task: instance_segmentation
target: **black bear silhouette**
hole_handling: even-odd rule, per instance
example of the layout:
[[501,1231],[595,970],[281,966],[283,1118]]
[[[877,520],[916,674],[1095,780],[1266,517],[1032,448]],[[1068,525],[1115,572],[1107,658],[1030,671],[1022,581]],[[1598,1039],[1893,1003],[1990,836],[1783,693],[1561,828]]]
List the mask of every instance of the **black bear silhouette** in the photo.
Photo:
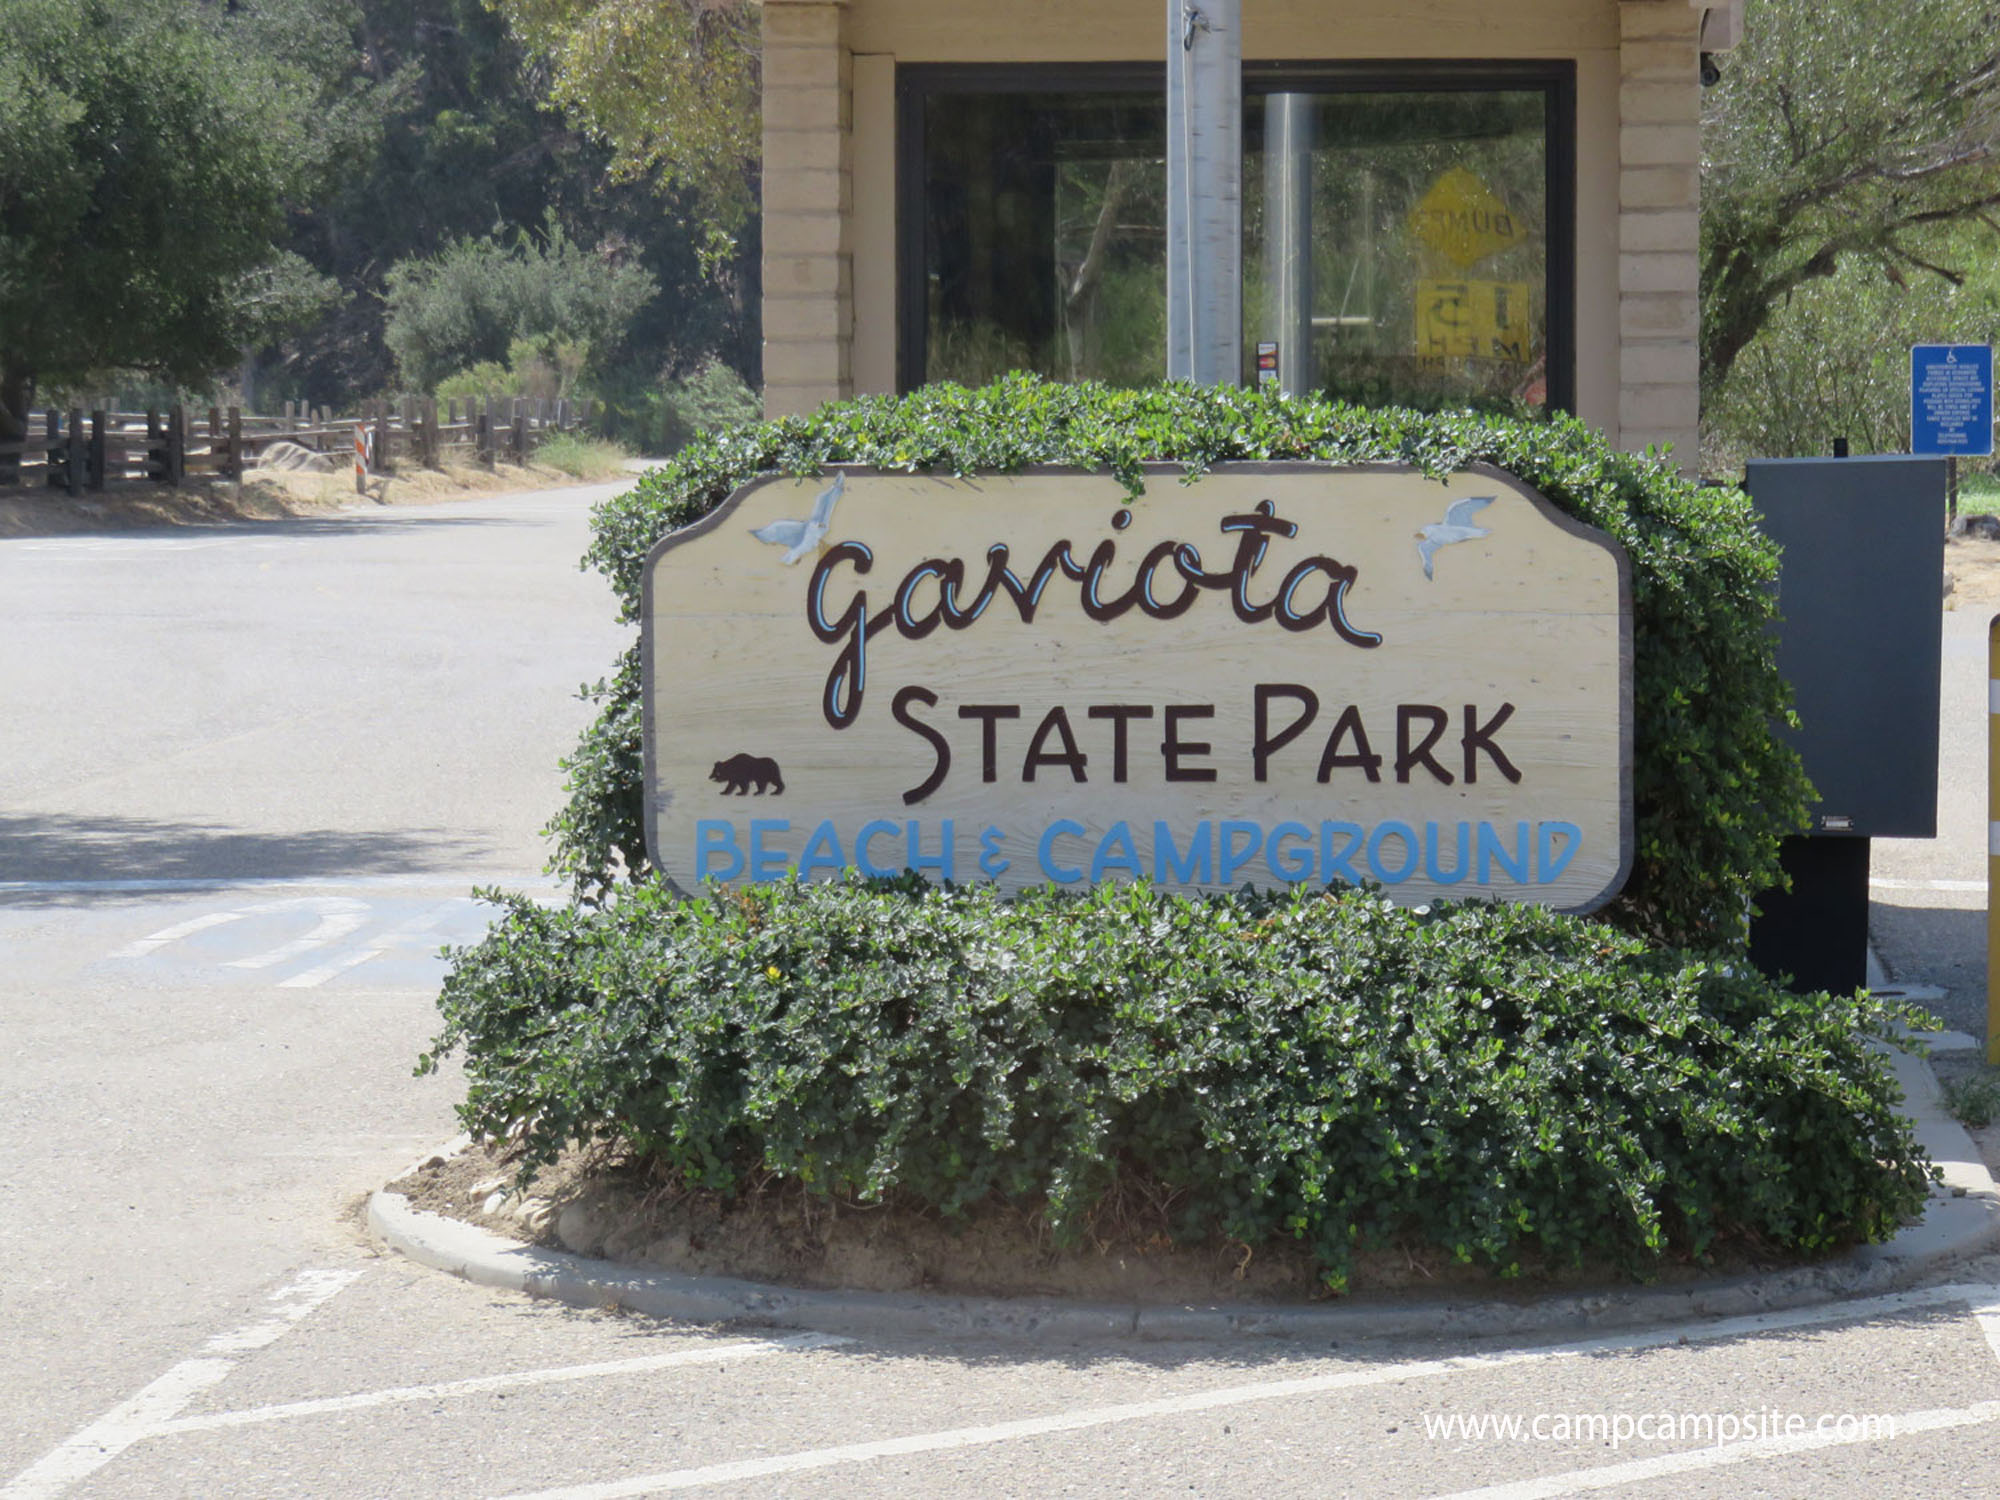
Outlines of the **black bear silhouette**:
[[714,764],[709,780],[725,783],[722,795],[748,795],[753,782],[758,795],[764,794],[768,786],[774,794],[782,794],[785,789],[778,763],[773,759],[741,753]]

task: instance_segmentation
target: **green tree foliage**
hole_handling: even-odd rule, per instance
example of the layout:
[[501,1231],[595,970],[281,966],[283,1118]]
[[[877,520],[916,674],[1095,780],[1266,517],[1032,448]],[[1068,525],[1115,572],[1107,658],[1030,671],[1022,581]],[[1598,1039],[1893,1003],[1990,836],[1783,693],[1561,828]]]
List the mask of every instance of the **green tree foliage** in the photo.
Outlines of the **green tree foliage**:
[[307,52],[263,46],[276,7],[251,2],[226,12],[197,0],[11,0],[0,12],[0,318],[0,434],[16,430],[36,385],[81,380],[110,366],[136,367],[170,379],[199,380],[233,359],[238,346],[318,303],[319,280],[275,248],[287,202],[313,182],[354,114]]
[[745,0],[488,0],[530,51],[551,69],[551,96],[573,118],[613,149],[613,169],[625,177],[649,176],[668,189],[692,191],[718,233],[739,229],[751,209],[751,186],[759,159],[759,8]]
[[[542,230],[552,214],[566,236],[650,273],[661,289],[624,327],[618,368],[600,379],[639,392],[716,356],[752,375],[758,354],[754,238],[739,261],[720,270],[703,261],[704,242],[676,199],[649,181],[619,182],[610,175],[611,152],[568,124],[548,100],[549,70],[526,56],[501,19],[479,0],[355,0],[342,62],[353,82],[383,97],[379,131],[343,153],[337,187],[293,208],[291,247],[350,294],[337,311],[303,334],[260,349],[254,374],[263,400],[294,398],[336,405],[395,385],[395,361],[385,339],[385,275],[391,266],[431,258],[455,242],[491,238],[506,244],[516,230]],[[486,357],[498,360],[508,347],[504,336]]]
[[[2000,342],[2000,287],[1990,273],[1976,273],[1961,287],[1932,276],[1892,279],[1873,261],[1854,257],[1828,277],[1807,281],[1782,298],[1761,331],[1740,353],[1728,379],[1710,393],[1704,405],[1703,463],[1711,474],[1737,474],[1748,458],[1829,454],[1836,438],[1847,438],[1857,453],[1903,452],[1909,447],[1910,346],[1926,342]],[[1981,250],[1966,246],[1968,261]]]
[[479,363],[507,358],[516,341],[568,345],[582,348],[584,371],[599,369],[618,350],[627,324],[658,291],[657,281],[641,267],[576,245],[552,217],[539,238],[518,232],[509,244],[496,237],[458,240],[434,256],[397,263],[387,274],[385,338],[407,383],[429,392],[445,377]]
[[2000,6],[1994,0],[1749,0],[1745,44],[1727,60],[1722,81],[1705,99],[1702,237],[1702,369],[1705,389],[1716,390],[1791,293],[1857,260],[1892,278],[1934,275],[1956,284],[1965,273],[1939,227],[1970,224],[2000,228]]

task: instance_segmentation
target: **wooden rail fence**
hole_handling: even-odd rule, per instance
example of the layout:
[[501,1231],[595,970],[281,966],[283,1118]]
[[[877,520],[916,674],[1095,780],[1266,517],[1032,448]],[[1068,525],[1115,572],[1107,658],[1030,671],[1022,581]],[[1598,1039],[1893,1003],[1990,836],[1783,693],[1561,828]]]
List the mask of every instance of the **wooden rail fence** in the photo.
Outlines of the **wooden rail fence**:
[[441,403],[429,398],[365,404],[359,416],[336,418],[327,410],[287,404],[282,415],[250,415],[235,407],[209,407],[202,423],[184,406],[138,412],[47,410],[27,439],[0,443],[0,486],[56,487],[73,494],[103,489],[109,480],[146,480],[177,487],[191,474],[240,480],[271,446],[283,441],[329,457],[338,471],[352,469],[357,426],[367,429],[371,474],[393,473],[401,465],[436,469],[454,452],[488,468],[502,461],[522,465],[549,436],[585,427],[592,403],[491,397]]

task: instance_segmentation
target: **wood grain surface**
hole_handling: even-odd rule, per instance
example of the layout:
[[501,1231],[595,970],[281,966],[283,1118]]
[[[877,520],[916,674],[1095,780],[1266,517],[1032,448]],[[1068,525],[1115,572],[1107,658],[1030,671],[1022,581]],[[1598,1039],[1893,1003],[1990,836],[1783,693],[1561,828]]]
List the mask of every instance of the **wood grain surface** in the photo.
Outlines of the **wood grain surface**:
[[664,539],[649,561],[645,595],[647,818],[652,859],[677,884],[822,875],[846,867],[998,882],[1002,889],[1143,875],[1182,890],[1367,878],[1401,901],[1479,895],[1590,910],[1617,892],[1631,861],[1629,580],[1621,550],[1503,473],[1474,469],[1440,484],[1404,468],[1236,465],[1185,484],[1177,469],[1154,472],[1136,502],[1109,476],[1051,469],[959,479],[845,470],[820,538],[799,535],[836,476],[752,483],[695,526]]

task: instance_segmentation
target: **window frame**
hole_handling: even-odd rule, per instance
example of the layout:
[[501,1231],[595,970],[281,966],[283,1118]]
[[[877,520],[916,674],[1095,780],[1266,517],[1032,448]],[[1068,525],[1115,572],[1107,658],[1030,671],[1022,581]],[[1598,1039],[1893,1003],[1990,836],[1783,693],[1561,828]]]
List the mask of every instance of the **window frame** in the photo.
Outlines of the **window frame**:
[[[1545,99],[1545,208],[1547,216],[1547,410],[1574,414],[1576,397],[1577,71],[1575,59],[1462,60],[1247,61],[1243,65],[1243,97],[1281,92],[1372,93],[1540,91]],[[1166,82],[1164,62],[898,64],[896,70],[896,387],[905,394],[920,385],[928,354],[928,302],[923,277],[925,253],[925,101],[939,95],[1157,91],[1164,100]]]

